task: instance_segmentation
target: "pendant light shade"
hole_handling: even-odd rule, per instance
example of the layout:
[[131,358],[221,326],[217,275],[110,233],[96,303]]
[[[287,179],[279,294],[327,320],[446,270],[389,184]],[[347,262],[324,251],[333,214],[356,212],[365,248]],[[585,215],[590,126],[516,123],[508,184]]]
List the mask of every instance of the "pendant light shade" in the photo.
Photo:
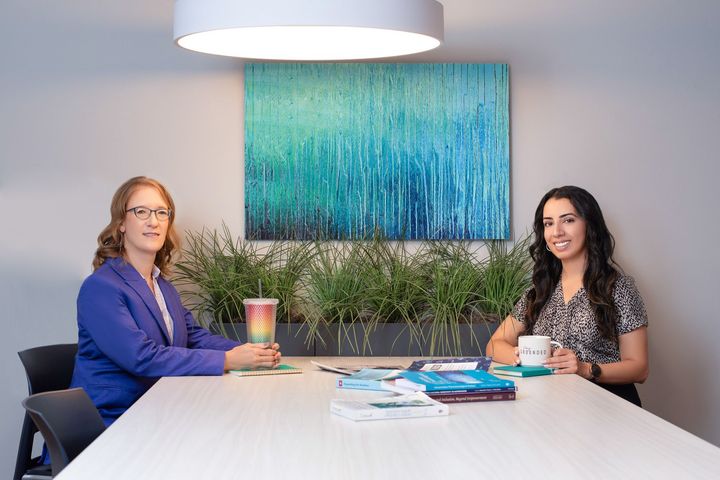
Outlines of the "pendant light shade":
[[443,41],[443,6],[435,0],[175,0],[174,37],[177,44],[186,49],[207,53],[253,59],[309,61],[368,59],[412,54],[436,48]]

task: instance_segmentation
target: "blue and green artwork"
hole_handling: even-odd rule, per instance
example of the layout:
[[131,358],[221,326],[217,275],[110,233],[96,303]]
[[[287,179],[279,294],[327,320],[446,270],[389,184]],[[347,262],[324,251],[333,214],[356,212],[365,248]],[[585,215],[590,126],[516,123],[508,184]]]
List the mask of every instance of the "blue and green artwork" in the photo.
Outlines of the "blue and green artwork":
[[379,232],[388,239],[509,239],[509,93],[508,66],[504,64],[245,64],[245,222],[247,239],[363,239]]

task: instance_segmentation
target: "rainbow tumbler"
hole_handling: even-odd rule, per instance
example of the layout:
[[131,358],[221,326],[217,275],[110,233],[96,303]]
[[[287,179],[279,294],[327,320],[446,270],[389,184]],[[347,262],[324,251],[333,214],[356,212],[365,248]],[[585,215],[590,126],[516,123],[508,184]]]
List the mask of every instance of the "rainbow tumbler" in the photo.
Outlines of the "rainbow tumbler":
[[276,314],[278,299],[272,298],[253,298],[249,299],[244,299],[245,313],[247,329],[247,341],[251,343],[265,343],[270,347],[275,341]]

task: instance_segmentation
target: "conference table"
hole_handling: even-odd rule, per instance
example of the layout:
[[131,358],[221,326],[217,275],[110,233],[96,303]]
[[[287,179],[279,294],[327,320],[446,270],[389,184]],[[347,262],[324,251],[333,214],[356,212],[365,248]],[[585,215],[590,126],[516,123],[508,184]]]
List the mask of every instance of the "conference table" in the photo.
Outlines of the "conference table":
[[581,478],[711,478],[720,478],[720,449],[658,417],[615,396],[577,375],[556,375],[516,379],[517,400],[450,404],[450,416],[354,422],[329,412],[331,398],[371,399],[394,394],[387,392],[336,389],[337,374],[319,370],[309,360],[332,365],[410,365],[412,357],[288,357],[283,362],[303,369],[303,373],[254,377],[218,376],[161,378],[143,397],[60,473],[58,480],[105,479],[312,479]]

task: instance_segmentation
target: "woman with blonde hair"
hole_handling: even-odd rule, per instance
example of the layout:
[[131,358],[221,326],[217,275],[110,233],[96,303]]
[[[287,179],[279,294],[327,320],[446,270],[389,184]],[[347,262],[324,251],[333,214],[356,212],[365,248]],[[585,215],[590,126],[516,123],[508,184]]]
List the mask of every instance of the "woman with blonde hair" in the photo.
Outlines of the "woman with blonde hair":
[[129,179],[116,192],[111,201],[111,221],[98,236],[98,246],[93,263],[94,272],[84,281],[77,298],[78,352],[71,386],[84,388],[97,407],[106,424],[112,423],[162,376],[205,375],[221,375],[225,370],[243,368],[270,368],[278,365],[281,356],[278,345],[239,343],[214,335],[197,325],[191,313],[183,307],[178,293],[166,278],[178,241],[174,229],[175,205],[168,191],[158,181],[142,176]]

